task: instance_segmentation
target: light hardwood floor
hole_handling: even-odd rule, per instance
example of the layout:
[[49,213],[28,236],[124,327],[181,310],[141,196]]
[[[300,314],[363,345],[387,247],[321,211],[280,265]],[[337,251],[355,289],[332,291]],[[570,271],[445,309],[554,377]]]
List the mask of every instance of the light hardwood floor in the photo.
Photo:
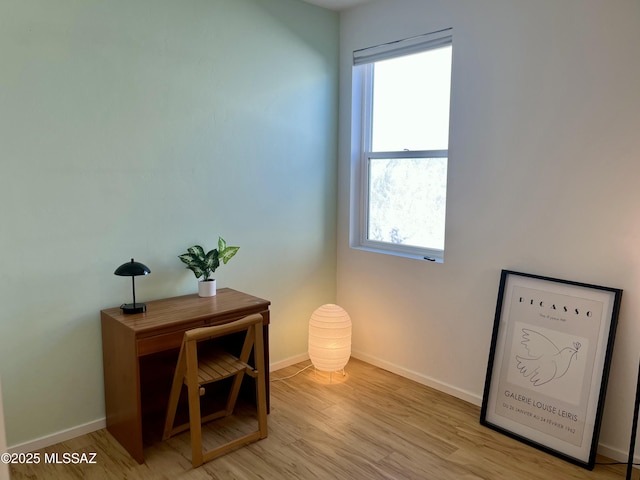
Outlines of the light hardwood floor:
[[[136,480],[159,479],[248,479],[286,480],[327,479],[372,480],[376,479],[465,480],[507,480],[624,479],[627,467],[598,465],[590,471],[539,451],[479,425],[479,408],[460,400],[352,358],[347,367],[347,377],[334,374],[330,385],[327,377],[309,369],[289,379],[277,381],[298,371],[308,362],[274,372],[272,376],[272,406],[269,418],[269,438],[231,452],[196,469],[191,468],[188,432],[145,448],[145,464],[139,466],[104,429],[45,449],[41,453],[96,453],[96,464],[84,465],[47,464],[11,466],[12,480],[35,479],[125,479]],[[222,426],[210,427],[203,435],[217,435],[242,429],[238,421],[224,421]]]

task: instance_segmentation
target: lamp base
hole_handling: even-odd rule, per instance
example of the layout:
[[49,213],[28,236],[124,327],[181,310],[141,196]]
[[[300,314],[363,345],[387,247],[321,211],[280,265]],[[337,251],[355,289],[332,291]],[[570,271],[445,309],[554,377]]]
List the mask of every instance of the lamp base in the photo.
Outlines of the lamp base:
[[134,304],[130,303],[128,304],[122,304],[120,308],[121,308],[123,313],[126,314],[133,314],[142,313],[146,312],[146,304],[142,303],[136,303]]

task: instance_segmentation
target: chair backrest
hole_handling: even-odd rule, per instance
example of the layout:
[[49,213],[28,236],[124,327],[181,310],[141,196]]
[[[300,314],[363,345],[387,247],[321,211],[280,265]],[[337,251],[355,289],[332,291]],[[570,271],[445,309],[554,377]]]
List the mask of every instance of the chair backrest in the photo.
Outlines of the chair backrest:
[[260,314],[253,314],[236,321],[224,324],[197,328],[186,331],[184,335],[184,342],[193,341],[198,341],[206,339],[219,337],[247,330],[252,326],[259,324],[262,324],[263,319]]

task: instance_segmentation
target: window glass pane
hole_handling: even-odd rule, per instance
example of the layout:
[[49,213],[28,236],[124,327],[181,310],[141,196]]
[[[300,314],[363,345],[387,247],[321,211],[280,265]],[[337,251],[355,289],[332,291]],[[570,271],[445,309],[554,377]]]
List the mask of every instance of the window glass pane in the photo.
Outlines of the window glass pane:
[[448,142],[452,46],[447,46],[415,54],[381,61],[374,63],[372,139],[372,151],[435,150],[448,150]]
[[447,158],[405,158],[373,159],[369,160],[369,191],[367,237],[370,240],[435,249],[444,250],[444,239],[447,171]]

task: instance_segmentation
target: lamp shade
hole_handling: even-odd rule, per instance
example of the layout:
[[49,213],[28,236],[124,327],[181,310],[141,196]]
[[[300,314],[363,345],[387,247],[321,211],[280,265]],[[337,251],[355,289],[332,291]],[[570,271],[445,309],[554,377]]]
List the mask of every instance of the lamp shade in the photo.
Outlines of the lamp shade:
[[312,363],[317,370],[329,372],[339,371],[345,367],[351,355],[351,346],[352,324],[350,317],[346,311],[338,305],[326,304],[315,310],[311,316],[309,323],[308,353]]
[[139,262],[136,262],[132,257],[131,261],[123,264],[116,269],[114,273],[115,275],[124,276],[135,276],[146,275],[150,273],[149,268],[145,265]]

